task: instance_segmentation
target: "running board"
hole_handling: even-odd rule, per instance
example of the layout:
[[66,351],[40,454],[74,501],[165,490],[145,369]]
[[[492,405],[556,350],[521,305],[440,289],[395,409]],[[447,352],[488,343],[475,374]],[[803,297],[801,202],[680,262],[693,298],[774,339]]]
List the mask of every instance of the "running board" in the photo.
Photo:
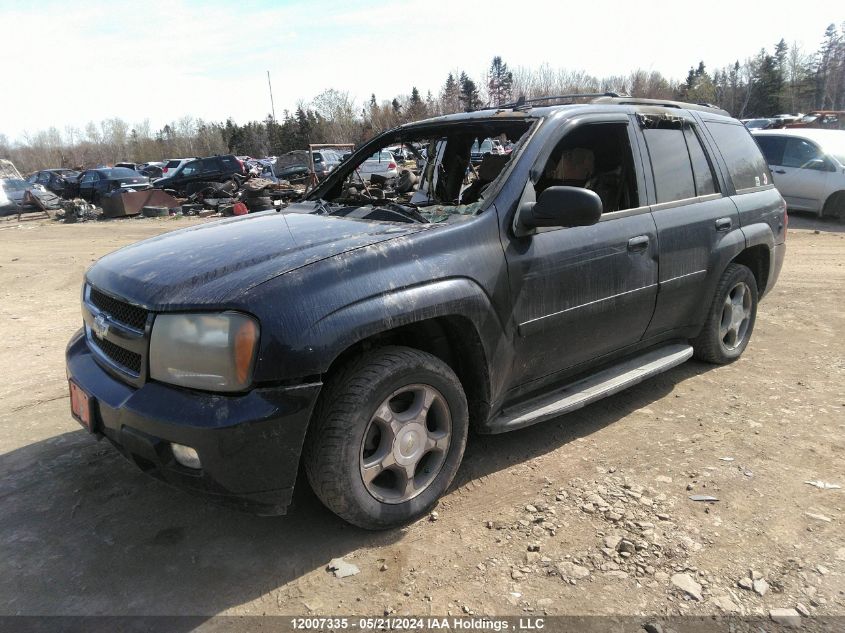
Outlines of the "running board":
[[574,411],[600,399],[609,396],[683,363],[693,356],[692,346],[681,344],[673,344],[649,352],[616,365],[568,385],[552,393],[503,410],[499,416],[488,423],[487,433],[500,433],[532,425]]

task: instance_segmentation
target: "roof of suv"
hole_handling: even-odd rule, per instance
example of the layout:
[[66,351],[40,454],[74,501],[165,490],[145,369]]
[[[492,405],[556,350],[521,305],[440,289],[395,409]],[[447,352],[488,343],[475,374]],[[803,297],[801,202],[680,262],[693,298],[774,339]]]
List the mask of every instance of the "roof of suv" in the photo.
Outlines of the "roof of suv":
[[[538,106],[527,102],[523,105],[511,104],[497,108],[492,108],[440,116],[406,124],[399,128],[409,128],[437,123],[482,121],[506,118],[544,118],[559,112],[587,108],[614,111],[636,112],[647,108],[651,113],[656,109],[665,110],[667,114],[675,110],[695,110],[727,118],[732,118],[728,112],[720,108],[706,104],[696,104],[675,101],[626,97],[610,95],[592,98],[588,103],[572,103]],[[578,98],[578,94],[561,97],[553,97],[548,99]]]

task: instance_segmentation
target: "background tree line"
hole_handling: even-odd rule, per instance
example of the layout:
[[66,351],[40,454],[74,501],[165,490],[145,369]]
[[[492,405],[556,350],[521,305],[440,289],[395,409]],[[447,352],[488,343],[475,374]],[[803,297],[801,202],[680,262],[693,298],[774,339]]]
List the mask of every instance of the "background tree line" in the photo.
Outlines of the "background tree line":
[[12,142],[0,133],[0,156],[10,158],[23,173],[52,167],[87,167],[124,161],[141,162],[177,157],[230,153],[260,157],[305,148],[308,143],[360,143],[396,125],[429,117],[506,104],[521,96],[530,97],[610,91],[642,98],[671,99],[718,105],[740,119],[821,109],[845,110],[845,21],[839,26],[829,25],[816,52],[806,52],[797,44],[781,40],[769,51],[762,49],[754,56],[711,72],[701,60],[681,82],[665,77],[658,71],[634,70],[631,74],[598,78],[582,71],[573,71],[544,64],[533,68],[518,67],[511,70],[501,57],[495,56],[484,76],[478,82],[460,68],[450,71],[436,94],[411,87],[410,93],[380,100],[374,93],[365,104],[356,104],[349,94],[330,88],[308,102],[300,102],[294,111],[284,111],[281,118],[238,124],[231,118],[223,122],[209,122],[186,116],[155,131],[147,120],[133,126],[118,118],[87,124],[84,129],[69,126],[62,132],[53,127]]

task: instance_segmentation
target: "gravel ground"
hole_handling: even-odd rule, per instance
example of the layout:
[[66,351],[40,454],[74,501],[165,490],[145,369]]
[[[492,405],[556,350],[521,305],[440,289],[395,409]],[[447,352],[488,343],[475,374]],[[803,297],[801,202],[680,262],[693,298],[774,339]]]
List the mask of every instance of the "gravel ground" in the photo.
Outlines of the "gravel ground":
[[[260,614],[573,615],[604,614],[658,616],[732,613],[770,617],[772,609],[796,609],[798,616],[845,614],[845,226],[793,216],[790,224],[787,259],[780,281],[761,306],[752,342],[740,361],[722,368],[691,362],[625,392],[554,421],[502,436],[472,436],[456,484],[432,516],[402,530],[369,534],[345,524],[321,507],[305,484],[300,485],[288,517],[258,518],[207,503],[145,477],[104,442],[96,443],[70,417],[63,361],[64,344],[80,324],[79,293],[83,270],[98,257],[122,245],[198,221],[158,219],[63,225],[46,221],[0,222],[0,316],[7,332],[0,344],[0,365],[5,368],[0,405],[0,614]],[[354,565],[360,573],[338,579],[326,566],[336,557]],[[716,501],[692,501],[694,495],[707,495]]]

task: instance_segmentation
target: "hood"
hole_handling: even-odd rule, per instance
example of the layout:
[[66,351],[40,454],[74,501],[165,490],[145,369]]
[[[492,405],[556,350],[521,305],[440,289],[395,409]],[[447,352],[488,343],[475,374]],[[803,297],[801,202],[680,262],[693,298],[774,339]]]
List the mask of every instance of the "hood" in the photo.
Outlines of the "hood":
[[378,223],[316,215],[270,211],[179,230],[134,244],[103,257],[88,270],[86,278],[89,283],[108,293],[153,310],[231,305],[241,295],[258,285],[280,275],[347,251],[417,232],[421,225]]

